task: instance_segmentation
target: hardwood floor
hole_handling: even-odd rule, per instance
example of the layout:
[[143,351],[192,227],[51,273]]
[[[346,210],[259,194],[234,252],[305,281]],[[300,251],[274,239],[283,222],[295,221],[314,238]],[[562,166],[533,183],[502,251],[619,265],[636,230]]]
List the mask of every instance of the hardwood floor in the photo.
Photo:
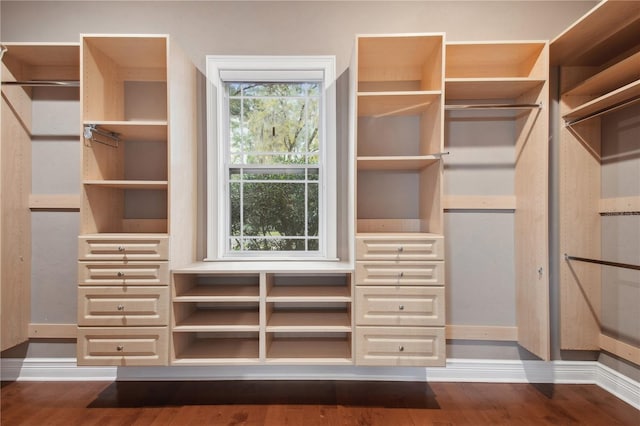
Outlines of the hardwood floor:
[[204,382],[8,382],[2,384],[0,420],[1,426],[20,425],[225,425],[312,426],[316,425],[399,426],[428,425],[623,425],[640,426],[640,412],[595,385],[544,385],[520,384],[452,383],[313,381],[254,381]]

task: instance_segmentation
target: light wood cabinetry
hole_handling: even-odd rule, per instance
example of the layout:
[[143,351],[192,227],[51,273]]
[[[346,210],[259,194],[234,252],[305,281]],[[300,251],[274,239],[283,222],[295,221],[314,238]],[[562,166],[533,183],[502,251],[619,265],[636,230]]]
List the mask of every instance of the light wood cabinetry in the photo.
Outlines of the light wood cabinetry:
[[[79,48],[77,43],[3,43],[2,68],[0,74],[2,82],[2,102],[0,160],[0,249],[1,265],[0,350],[4,350],[28,340],[31,317],[31,289],[32,249],[31,208],[45,211],[78,208],[73,194],[32,194],[32,143],[37,136],[42,136],[40,130],[35,128],[41,110],[35,107],[37,91],[55,86],[48,95],[48,100],[55,101],[58,95],[67,100],[77,99],[77,83],[79,76]],[[47,130],[47,135],[55,135],[58,139],[70,136],[57,134],[64,125]],[[56,140],[47,140],[40,142],[55,146]],[[64,115],[53,113],[57,117]]]
[[409,35],[364,35],[356,37],[356,53],[354,58],[356,119],[355,134],[356,205],[355,272],[355,331],[356,365],[445,365],[444,310],[444,252],[442,194],[442,173],[444,98],[444,34],[414,34]]
[[195,104],[195,74],[193,66],[166,35],[84,35],[81,39],[81,82],[83,127],[81,221],[78,272],[78,363],[82,365],[167,365],[169,349],[170,267],[194,261],[195,221],[188,213],[195,204],[195,173],[193,169],[195,150]]
[[171,365],[255,364],[352,364],[352,291],[351,272],[341,268],[333,269],[329,266],[318,270],[318,265],[310,264],[308,269],[295,265],[287,265],[281,269],[272,269],[274,263],[245,264],[246,271],[234,271],[223,264],[212,266],[204,265],[178,269],[173,274],[173,313]]
[[[636,218],[640,209],[640,191],[636,174],[620,172],[613,181],[605,176],[606,170],[634,170],[624,163],[634,161],[633,150],[637,148],[637,126],[631,120],[608,136],[619,140],[608,140],[604,131],[607,114],[614,112],[622,113],[640,100],[640,4],[635,2],[604,1],[551,42],[551,64],[560,68],[559,214],[560,316],[560,346],[567,350],[605,350],[636,363],[640,363],[640,349],[632,344],[637,336],[616,335],[603,316],[603,300],[620,290],[616,281],[622,279],[623,287],[638,283],[635,271],[616,266],[601,266],[603,262],[626,263],[637,268],[639,256],[637,245],[614,251],[604,249],[608,233],[634,233],[638,228]],[[615,314],[621,319],[637,317],[637,309],[630,317],[621,310]],[[627,134],[629,151],[620,144]],[[609,274],[630,274],[613,277]],[[624,237],[617,243],[622,246]]]

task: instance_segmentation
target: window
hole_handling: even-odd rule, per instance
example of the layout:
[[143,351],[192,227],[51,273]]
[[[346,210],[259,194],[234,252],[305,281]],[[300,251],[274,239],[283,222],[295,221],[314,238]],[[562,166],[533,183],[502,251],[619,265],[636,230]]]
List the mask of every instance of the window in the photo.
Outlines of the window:
[[209,133],[207,149],[208,238],[207,259],[333,259],[336,255],[336,184],[334,59],[330,57],[230,57],[208,56],[207,60]]

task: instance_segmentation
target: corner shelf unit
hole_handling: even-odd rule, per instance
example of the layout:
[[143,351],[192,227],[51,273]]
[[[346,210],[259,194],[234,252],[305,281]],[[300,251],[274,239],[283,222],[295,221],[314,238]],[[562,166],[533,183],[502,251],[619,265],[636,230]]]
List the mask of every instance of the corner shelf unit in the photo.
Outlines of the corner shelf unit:
[[[614,137],[611,132],[606,133],[605,116],[615,111],[625,115],[625,108],[637,107],[640,97],[640,2],[603,1],[550,43],[552,64],[560,68],[559,214],[560,314],[560,348],[567,350],[604,350],[635,363],[640,363],[640,349],[637,345],[637,336],[626,337],[625,332],[617,332],[604,316],[603,306],[612,304],[609,295],[615,292],[616,280],[624,280],[625,286],[637,279],[637,275],[626,275],[618,268],[603,268],[596,262],[605,261],[638,264],[639,253],[633,247],[617,251],[617,259],[609,258],[605,243],[608,233],[636,235],[625,224],[635,229],[640,208],[640,187],[632,182],[636,180],[635,175],[626,174],[607,180],[615,170],[630,170],[627,162],[632,157],[623,146],[627,142],[631,150],[637,149],[636,126],[632,124],[615,134],[620,140],[607,140],[605,136]],[[616,305],[616,316],[622,324],[629,315],[621,305]],[[591,259],[595,264],[572,260],[572,257]],[[624,237],[615,245],[622,248]],[[628,297],[626,303],[637,304]]]
[[[489,213],[514,212],[514,255],[516,324],[518,343],[544,360],[550,358],[548,255],[548,175],[548,75],[549,71],[548,44],[543,41],[511,41],[507,42],[452,42],[446,44],[445,92],[447,133],[445,150],[449,150],[447,175],[449,193],[444,196],[444,206],[449,212]],[[479,172],[497,167],[508,182],[503,179],[496,186],[495,177]],[[477,170],[475,174],[454,175],[458,169]],[[497,144],[502,147],[503,157],[495,151],[490,151]],[[461,135],[475,138],[468,141],[460,140]],[[482,326],[475,324],[455,324],[457,326]],[[455,258],[450,267],[456,269]]]
[[298,265],[266,263],[241,264],[245,270],[235,270],[222,262],[213,265],[199,264],[173,271],[172,307],[173,312],[171,365],[257,364],[352,364],[352,291],[351,272],[343,267],[320,266],[312,261],[307,269]]

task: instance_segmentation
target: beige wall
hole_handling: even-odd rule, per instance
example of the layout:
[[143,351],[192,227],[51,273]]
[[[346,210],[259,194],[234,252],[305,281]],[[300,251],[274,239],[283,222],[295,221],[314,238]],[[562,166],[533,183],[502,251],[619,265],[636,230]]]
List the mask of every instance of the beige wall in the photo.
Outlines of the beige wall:
[[[382,1],[271,2],[147,1],[142,2],[45,1],[4,1],[0,3],[1,41],[67,42],[78,41],[78,33],[166,33],[178,41],[200,70],[204,70],[204,59],[206,54],[324,54],[337,55],[337,75],[344,75],[350,62],[355,34],[362,33],[423,32],[445,32],[449,41],[540,39],[552,39],[597,2],[591,1]],[[452,320],[461,323],[486,322],[503,325],[514,325],[512,270],[503,270],[496,276],[490,268],[483,272],[493,292],[501,292],[497,307],[467,305],[473,290],[457,285],[458,292],[448,293],[449,303],[457,303],[449,312]],[[512,233],[512,218],[508,216],[492,217],[492,222],[480,216],[452,215],[447,218],[447,237],[465,239],[464,227],[482,228],[488,237]],[[514,344],[491,345],[482,343],[458,342],[449,348],[449,356],[460,358],[523,358]],[[338,137],[344,148],[347,133],[347,79],[341,77],[338,88]],[[73,349],[32,344],[30,356],[74,355]],[[44,321],[44,298],[34,298],[34,320]],[[495,257],[511,263],[513,248],[507,243]],[[456,185],[464,185],[465,176],[451,174],[450,191],[455,194]],[[33,260],[43,272],[54,268],[45,257]],[[74,317],[75,301],[73,297],[67,308],[65,319]],[[54,243],[37,234],[33,239],[46,248]],[[449,275],[455,280],[473,282],[459,273]],[[199,111],[200,124],[204,126],[204,107],[201,103]],[[75,253],[74,239],[70,239],[66,252]],[[65,228],[71,234],[76,227],[71,219]],[[68,281],[70,274],[60,273],[60,281]],[[68,259],[69,269],[75,266],[74,256]],[[40,285],[37,273],[34,286]],[[509,242],[509,234],[502,239]],[[55,310],[49,313],[55,317]]]

